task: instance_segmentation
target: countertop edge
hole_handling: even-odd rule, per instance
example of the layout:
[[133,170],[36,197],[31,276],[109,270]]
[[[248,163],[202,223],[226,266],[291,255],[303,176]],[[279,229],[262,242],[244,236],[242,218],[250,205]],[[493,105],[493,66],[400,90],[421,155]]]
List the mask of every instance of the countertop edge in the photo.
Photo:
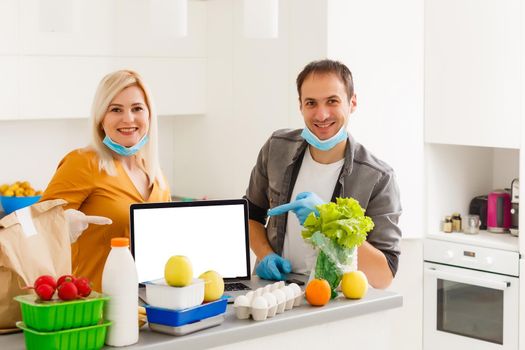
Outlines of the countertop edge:
[[[202,333],[196,333],[194,337],[181,337],[177,339],[176,346],[186,349],[199,350],[258,338],[317,325],[321,323],[325,323],[337,321],[345,319],[401,307],[403,304],[403,297],[399,294],[393,294],[370,300],[362,300],[354,304],[343,307],[324,309],[321,307],[317,308],[306,314],[291,315],[285,318],[277,318],[267,321],[251,322],[242,327],[234,329],[227,328],[222,330],[215,328],[214,332],[210,334]],[[175,344],[169,342],[161,344],[145,344],[140,348],[145,349],[171,349]]]

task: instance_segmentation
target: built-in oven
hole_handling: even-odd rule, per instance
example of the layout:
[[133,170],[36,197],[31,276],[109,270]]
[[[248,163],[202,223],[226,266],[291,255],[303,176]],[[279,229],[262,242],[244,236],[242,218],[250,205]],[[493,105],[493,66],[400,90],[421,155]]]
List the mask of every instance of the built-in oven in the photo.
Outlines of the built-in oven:
[[496,350],[518,350],[519,282],[519,253],[515,252],[431,239],[426,239],[424,245],[424,302],[423,310],[424,332],[423,336],[424,350],[453,350],[457,349]]

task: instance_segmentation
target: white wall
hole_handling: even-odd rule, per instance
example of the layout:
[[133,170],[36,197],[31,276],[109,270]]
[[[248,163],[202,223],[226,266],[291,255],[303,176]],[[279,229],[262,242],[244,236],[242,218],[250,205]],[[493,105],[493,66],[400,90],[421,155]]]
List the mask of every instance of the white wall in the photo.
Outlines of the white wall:
[[241,197],[245,192],[251,170],[255,163],[259,149],[275,129],[302,127],[303,123],[298,108],[295,80],[298,73],[308,61],[324,57],[325,53],[326,19],[323,15],[326,11],[325,1],[313,0],[281,1],[279,11],[279,37],[275,39],[249,39],[242,36],[242,2],[234,0],[207,1],[208,25],[208,113],[203,117],[177,118],[174,123],[174,157],[172,162],[174,167],[173,192],[194,197],[206,196],[210,198]]
[[357,140],[370,150],[378,157],[391,165],[395,171],[400,189],[403,213],[400,219],[400,224],[405,238],[422,237],[424,221],[423,192],[424,167],[423,150],[423,0],[400,0],[396,1],[380,0],[361,1],[347,0],[328,0],[328,46],[327,51],[330,58],[338,59],[346,63],[353,72],[357,102],[357,108],[349,123],[349,130]]
[[22,180],[30,181],[35,189],[44,189],[49,181],[60,160],[66,153],[75,148],[82,147],[87,144],[88,136],[86,132],[87,126],[87,120],[57,120],[49,121],[43,120],[37,121],[28,120],[24,121],[0,121],[0,145],[2,157],[0,169],[0,183]]
[[296,81],[297,76],[307,63],[311,61],[326,58],[328,41],[327,39],[328,31],[328,0],[291,0],[289,13],[288,17],[282,20],[289,23],[289,29],[288,33],[289,41],[289,56],[288,60],[289,68],[289,90],[288,123],[287,127],[292,128],[300,128],[304,127],[303,117],[300,112]]
[[[195,197],[207,196],[211,198],[240,197],[244,194],[259,148],[274,129],[286,126],[287,90],[287,37],[283,36],[276,40],[246,39],[242,37],[241,7],[237,1],[225,0],[208,2],[208,90],[207,95],[209,112],[203,117],[177,118],[174,123],[173,137],[174,143],[173,159],[174,175],[172,187],[174,193]],[[282,10],[286,13],[286,6],[281,6]]]

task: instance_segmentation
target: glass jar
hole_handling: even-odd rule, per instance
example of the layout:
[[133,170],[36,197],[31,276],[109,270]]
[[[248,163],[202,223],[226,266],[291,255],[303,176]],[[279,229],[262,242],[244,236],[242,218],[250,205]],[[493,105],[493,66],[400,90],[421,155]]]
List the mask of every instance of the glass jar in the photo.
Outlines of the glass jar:
[[469,234],[478,234],[479,232],[480,223],[480,219],[479,215],[468,214],[466,218],[466,223],[464,231],[464,233]]
[[443,232],[447,233],[451,233],[452,231],[452,220],[451,216],[446,216],[443,225]]
[[453,213],[451,218],[452,222],[452,231],[455,232],[461,232],[462,230],[462,224],[461,217],[459,213]]

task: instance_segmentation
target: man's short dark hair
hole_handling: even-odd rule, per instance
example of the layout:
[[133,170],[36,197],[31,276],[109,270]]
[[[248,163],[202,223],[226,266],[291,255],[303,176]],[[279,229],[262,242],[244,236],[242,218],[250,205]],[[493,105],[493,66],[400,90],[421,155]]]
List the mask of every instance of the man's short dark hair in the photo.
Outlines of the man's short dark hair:
[[308,76],[315,74],[335,74],[341,81],[345,85],[348,99],[350,102],[350,100],[354,94],[354,88],[352,74],[348,67],[341,62],[328,59],[324,59],[322,60],[314,61],[305,66],[298,76],[296,80],[297,89],[300,101],[301,99],[301,88],[304,82]]

